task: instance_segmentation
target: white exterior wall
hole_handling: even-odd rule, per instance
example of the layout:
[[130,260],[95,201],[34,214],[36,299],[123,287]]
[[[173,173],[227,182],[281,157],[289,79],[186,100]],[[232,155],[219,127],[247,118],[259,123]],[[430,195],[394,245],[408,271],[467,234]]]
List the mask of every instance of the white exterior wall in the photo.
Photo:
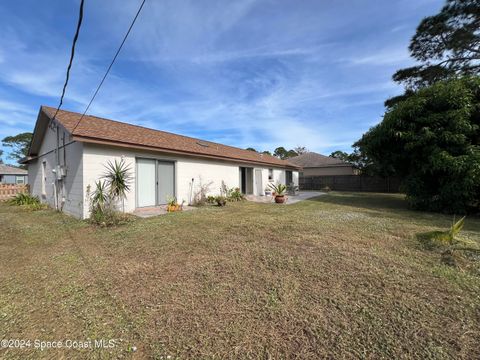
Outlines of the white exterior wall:
[[[84,149],[83,162],[84,184],[83,188],[86,199],[87,189],[94,190],[95,182],[101,178],[105,171],[105,166],[108,161],[119,161],[123,158],[131,170],[132,180],[130,184],[131,188],[127,196],[125,203],[125,212],[133,212],[136,208],[136,182],[135,178],[136,166],[136,158],[150,158],[175,162],[175,186],[177,201],[188,203],[191,199],[199,190],[202,185],[208,184],[209,194],[220,194],[222,179],[229,188],[239,186],[239,168],[237,164],[230,163],[212,160],[174,156],[167,154],[99,145],[84,143]],[[83,210],[83,218],[89,217],[89,205],[87,200]],[[192,177],[194,179],[193,184],[193,191],[191,191],[192,181]]]
[[[82,161],[83,143],[74,142],[69,144],[68,135],[61,126],[60,129],[60,136],[61,146],[63,136],[65,136],[65,156],[67,176],[62,181],[56,182],[56,176],[53,171],[57,163],[57,156],[56,152],[57,140],[57,132],[47,128],[39,153],[38,158],[28,164],[28,173],[31,194],[38,197],[43,203],[47,203],[51,207],[55,207],[54,188],[55,184],[59,195],[59,206],[63,206],[63,212],[77,217],[81,217],[83,213],[83,201],[82,182],[83,178],[82,165]],[[46,162],[46,171],[45,192],[42,191],[42,163]],[[60,148],[60,164],[64,165],[64,159],[63,148]]]
[[[175,184],[176,196],[179,203],[183,201],[187,204],[191,202],[202,186],[208,184],[208,195],[219,195],[222,181],[230,188],[240,187],[239,167],[250,167],[239,163],[182,156],[102,145],[83,143],[83,188],[85,203],[83,210],[83,218],[87,218],[89,214],[89,205],[87,192],[88,188],[92,191],[96,182],[101,178],[105,171],[105,166],[108,161],[119,161],[123,158],[131,170],[132,180],[131,187],[124,205],[126,213],[136,210],[136,158],[148,158],[175,162]],[[268,166],[262,167],[251,166],[255,175],[255,169],[262,169],[262,188],[257,190],[254,178],[254,194],[263,195],[268,182]],[[274,168],[274,182],[285,183],[285,169]],[[298,184],[298,171],[297,176],[293,178]],[[193,178],[193,191],[192,189],[192,180]]]

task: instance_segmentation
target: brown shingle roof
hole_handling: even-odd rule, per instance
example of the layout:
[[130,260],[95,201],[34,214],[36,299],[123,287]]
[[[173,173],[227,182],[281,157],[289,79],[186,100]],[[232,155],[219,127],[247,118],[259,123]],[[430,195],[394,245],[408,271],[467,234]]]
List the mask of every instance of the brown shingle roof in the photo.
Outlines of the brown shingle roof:
[[5,175],[27,175],[28,173],[28,171],[23,169],[12,166],[11,166],[4,164],[0,164],[0,174]]
[[[68,111],[60,110],[55,118],[78,140],[83,141],[94,140],[110,142],[118,144],[135,146],[138,145],[160,151],[171,151],[193,155],[203,155],[218,158],[229,159],[273,165],[284,167],[299,168],[296,165],[272,156],[238,148],[166,132],[89,115],[84,116],[78,127],[74,128],[81,118],[81,114]],[[48,117],[52,118],[55,112],[54,108],[43,106],[41,109]]]
[[349,166],[353,166],[341,160],[332,157],[326,156],[313,152],[308,152],[306,153],[295,157],[289,158],[290,162],[304,168],[319,167],[328,167]]

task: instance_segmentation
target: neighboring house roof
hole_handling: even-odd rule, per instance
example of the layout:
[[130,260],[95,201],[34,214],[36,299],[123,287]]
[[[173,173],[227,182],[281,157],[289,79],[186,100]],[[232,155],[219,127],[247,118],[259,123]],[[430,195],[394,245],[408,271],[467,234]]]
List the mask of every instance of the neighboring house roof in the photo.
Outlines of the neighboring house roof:
[[308,152],[291,158],[289,158],[289,161],[303,168],[308,168],[331,167],[351,167],[352,165],[343,161],[339,159],[323,155],[313,152]]
[[[56,120],[69,132],[73,135],[74,141],[98,143],[135,148],[190,155],[257,163],[268,165],[297,169],[298,166],[289,162],[269,155],[212,142],[143,127],[89,115],[85,115],[80,123],[81,114],[68,111],[60,110],[56,116]],[[30,149],[29,157],[35,157],[38,153],[42,137],[45,130],[39,127],[39,123],[42,118],[44,123],[53,118],[56,109],[42,105],[40,111]]]
[[0,164],[0,174],[3,175],[28,175],[28,171],[23,169],[12,166],[11,166],[4,164]]

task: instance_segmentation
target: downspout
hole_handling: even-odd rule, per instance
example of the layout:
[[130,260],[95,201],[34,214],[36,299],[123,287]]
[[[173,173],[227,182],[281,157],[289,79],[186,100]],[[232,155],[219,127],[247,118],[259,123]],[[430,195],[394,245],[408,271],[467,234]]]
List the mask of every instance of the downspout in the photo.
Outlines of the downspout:
[[191,185],[189,200],[189,205],[192,205],[192,195],[194,183],[194,178],[192,178]]

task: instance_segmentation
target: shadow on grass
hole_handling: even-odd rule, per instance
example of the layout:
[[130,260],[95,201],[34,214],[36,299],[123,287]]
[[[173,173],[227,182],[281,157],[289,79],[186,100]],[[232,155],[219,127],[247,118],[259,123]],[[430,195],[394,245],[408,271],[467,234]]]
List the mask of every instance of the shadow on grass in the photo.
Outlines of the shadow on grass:
[[[449,214],[443,214],[431,212],[417,211],[409,208],[404,194],[400,194],[345,192],[332,192],[326,195],[310,199],[312,202],[351,207],[375,211],[375,213],[371,213],[372,216],[378,216],[394,218],[399,218],[404,220],[409,219],[415,222],[424,222],[425,225],[436,226],[449,229],[456,216]],[[480,217],[472,215],[467,217],[464,229],[468,231],[480,232]]]
[[368,193],[336,192],[332,192],[326,195],[311,199],[313,201],[331,204],[356,207],[374,210],[383,210],[387,209],[392,210],[409,210],[404,194],[390,194]]

